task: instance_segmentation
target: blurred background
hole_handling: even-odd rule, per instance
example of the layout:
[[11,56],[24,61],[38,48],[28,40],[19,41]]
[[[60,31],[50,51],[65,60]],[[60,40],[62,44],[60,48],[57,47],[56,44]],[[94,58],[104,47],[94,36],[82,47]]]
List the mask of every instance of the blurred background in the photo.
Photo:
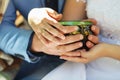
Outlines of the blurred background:
[[[0,0],[0,23],[1,21],[7,7],[9,0]],[[23,18],[20,14],[18,10],[16,13],[17,15],[17,19],[15,23],[17,27],[18,26],[23,23]]]
[[[1,51],[0,52],[0,80],[13,80],[15,76],[19,69],[20,65],[22,61],[21,59],[16,58],[13,56],[8,55],[5,53]],[[20,13],[19,11],[16,11],[17,18],[16,19],[15,24],[17,28],[31,29],[27,23],[27,22]],[[0,24],[1,22],[3,17],[9,2],[9,0],[0,0]]]
[[10,0],[0,0],[0,22],[2,20],[3,14],[4,14],[9,1]]

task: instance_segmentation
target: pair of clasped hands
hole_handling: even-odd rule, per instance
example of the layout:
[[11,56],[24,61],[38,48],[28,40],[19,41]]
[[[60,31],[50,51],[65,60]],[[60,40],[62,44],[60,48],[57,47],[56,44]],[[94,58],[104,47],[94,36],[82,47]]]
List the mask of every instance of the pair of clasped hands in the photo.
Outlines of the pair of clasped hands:
[[81,49],[79,50],[77,49],[83,46],[83,43],[80,41],[83,39],[83,35],[81,34],[71,35],[65,36],[64,34],[70,33],[74,31],[78,30],[78,26],[64,26],[59,23],[59,22],[62,18],[62,14],[59,14],[52,9],[48,8],[36,8],[31,10],[28,17],[28,21],[30,25],[35,33],[33,40],[36,38],[38,39],[39,43],[34,44],[34,46],[39,46],[40,49],[37,49],[33,47],[31,49],[35,51],[42,52],[44,52],[46,54],[58,56],[60,56],[60,59],[63,59],[68,61],[77,62],[87,63],[93,60],[94,60],[100,56],[100,54],[96,54],[96,51],[97,47],[95,48],[96,45],[94,44],[98,44],[99,41],[98,36],[99,32],[99,28],[95,25],[96,23],[96,21],[92,19],[89,20],[95,24],[93,25],[92,25],[91,29],[94,34],[95,35],[89,35],[88,37],[88,41],[86,42],[86,46],[91,49],[88,51],[84,50],[86,49]]

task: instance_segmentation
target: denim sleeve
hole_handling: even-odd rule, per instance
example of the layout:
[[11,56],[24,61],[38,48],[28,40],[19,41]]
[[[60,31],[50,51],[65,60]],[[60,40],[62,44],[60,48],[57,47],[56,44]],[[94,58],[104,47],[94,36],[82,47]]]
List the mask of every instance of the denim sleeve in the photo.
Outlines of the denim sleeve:
[[28,30],[17,28],[14,23],[16,18],[16,9],[14,5],[12,0],[10,0],[8,7],[5,13],[2,21],[0,25],[0,49],[4,51],[4,52],[9,54],[12,55],[16,56],[22,59],[27,61],[28,62],[33,62],[28,55],[27,51],[28,53],[27,49],[30,38],[31,35],[33,31],[32,30]]

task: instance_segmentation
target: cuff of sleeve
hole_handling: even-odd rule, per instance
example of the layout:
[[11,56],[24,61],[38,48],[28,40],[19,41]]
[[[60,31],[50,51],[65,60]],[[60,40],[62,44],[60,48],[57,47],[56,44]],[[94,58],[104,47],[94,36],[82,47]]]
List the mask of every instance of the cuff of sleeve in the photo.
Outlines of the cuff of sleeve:
[[33,32],[30,37],[30,39],[28,45],[27,52],[31,59],[31,56],[33,60],[33,58],[37,58],[40,57],[38,58],[48,55],[42,52],[35,52],[30,50],[30,46],[31,48],[33,38],[34,32]]
[[7,54],[13,55],[17,57],[27,61],[28,62],[32,63],[32,61],[27,53],[28,44],[30,40],[30,36],[31,38],[32,36],[33,31],[31,30],[20,29],[15,27],[12,27],[14,26],[6,23],[3,24],[5,25],[1,24],[0,26],[0,28],[1,26],[0,31],[2,34],[0,34],[0,49],[4,51],[5,53],[9,53]]
[[27,53],[31,61],[31,63],[35,63],[39,61],[40,59],[41,58],[32,54],[34,53],[31,53],[30,48],[31,47],[33,38],[34,33],[33,31],[30,37],[27,49]]

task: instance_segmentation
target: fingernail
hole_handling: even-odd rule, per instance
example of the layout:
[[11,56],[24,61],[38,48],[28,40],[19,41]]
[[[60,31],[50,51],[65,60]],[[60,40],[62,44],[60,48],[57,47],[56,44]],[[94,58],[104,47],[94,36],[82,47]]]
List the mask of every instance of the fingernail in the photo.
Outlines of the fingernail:
[[80,35],[80,39],[83,39],[85,37],[82,35]]
[[89,36],[89,40],[92,40],[92,36]]
[[93,30],[95,30],[95,26],[93,24],[92,29]]
[[80,41],[79,46],[82,47],[82,43]]
[[76,30],[78,30],[80,28],[77,26],[73,28]]
[[88,42],[88,46],[91,46],[90,42],[89,44]]
[[63,59],[63,57],[58,57],[61,59]]

